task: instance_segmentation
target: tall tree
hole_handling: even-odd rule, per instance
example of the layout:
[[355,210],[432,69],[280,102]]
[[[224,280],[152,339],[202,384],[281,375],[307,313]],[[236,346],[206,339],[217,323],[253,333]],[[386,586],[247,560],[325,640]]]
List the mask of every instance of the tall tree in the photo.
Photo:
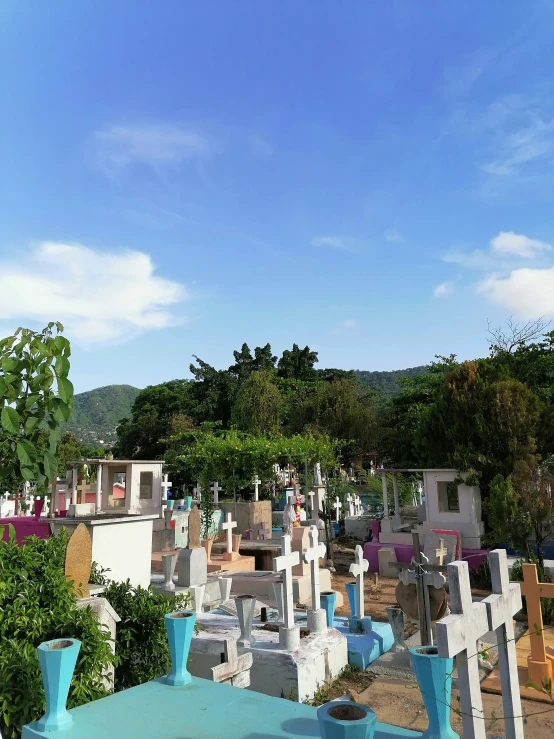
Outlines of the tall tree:
[[316,373],[314,366],[318,361],[318,353],[310,350],[308,346],[301,350],[297,344],[293,344],[292,349],[284,351],[278,363],[278,374],[280,377],[300,380],[308,380],[315,379]]
[[253,356],[248,346],[245,342],[239,351],[233,351],[235,364],[229,367],[229,372],[237,377],[239,383],[243,382],[253,371],[270,371],[274,368],[277,357],[272,355],[271,347],[269,343],[262,347],[255,347]]
[[253,371],[243,383],[238,391],[233,409],[233,421],[240,430],[258,435],[278,434],[281,429],[281,409],[282,401],[279,391],[272,374],[266,371]]

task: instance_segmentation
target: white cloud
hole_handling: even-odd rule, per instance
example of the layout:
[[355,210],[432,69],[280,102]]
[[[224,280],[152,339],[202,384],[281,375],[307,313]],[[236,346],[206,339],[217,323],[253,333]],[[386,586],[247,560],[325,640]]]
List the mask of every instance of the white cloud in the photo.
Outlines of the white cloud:
[[514,314],[523,319],[530,320],[545,316],[554,316],[554,266],[543,269],[524,268],[513,270],[508,277],[491,276],[480,284],[479,290],[495,303],[507,309],[508,312]]
[[346,328],[352,328],[356,326],[356,322],[355,319],[348,319],[344,321],[343,326]]
[[104,342],[120,343],[148,330],[164,328],[178,322],[169,308],[187,297],[187,291],[179,283],[156,276],[149,254],[137,251],[103,252],[78,244],[43,242],[18,263],[0,262],[0,319],[12,319],[38,321],[60,320],[65,326],[70,336],[85,344]]
[[486,269],[493,268],[496,264],[495,260],[489,253],[482,250],[477,249],[467,252],[460,250],[453,250],[443,255],[442,260],[447,263],[455,264],[472,269]]
[[404,239],[402,236],[395,228],[391,227],[384,232],[385,240],[392,242],[398,242],[400,243],[404,241]]
[[317,237],[312,240],[311,245],[317,247],[326,247],[343,250],[349,250],[348,240],[344,237],[340,236],[332,236],[331,235],[327,236]]
[[434,288],[433,293],[434,297],[439,298],[443,298],[448,296],[453,293],[454,287],[454,283],[450,281],[446,281],[439,284]]
[[553,248],[545,242],[530,238],[522,234],[517,234],[511,231],[507,232],[502,231],[490,241],[491,251],[501,254],[513,255],[528,258],[533,258],[537,252],[545,251],[549,251]]
[[254,135],[250,137],[250,148],[251,152],[254,156],[263,157],[270,157],[273,153],[273,148],[271,144],[265,139],[259,136]]
[[177,169],[187,160],[205,159],[212,154],[211,142],[202,134],[192,129],[176,125],[162,124],[146,124],[133,126],[115,125],[94,132],[93,137],[95,163],[104,174],[115,181],[129,168],[139,166],[150,168],[159,174],[166,169]]

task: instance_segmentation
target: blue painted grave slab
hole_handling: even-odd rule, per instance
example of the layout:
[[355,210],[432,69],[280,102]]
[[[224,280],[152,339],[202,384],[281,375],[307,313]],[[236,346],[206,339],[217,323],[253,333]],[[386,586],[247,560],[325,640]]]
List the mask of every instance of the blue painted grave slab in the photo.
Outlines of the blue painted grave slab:
[[[317,719],[317,708],[193,677],[189,685],[182,687],[170,687],[162,678],[70,710],[74,723],[64,730],[46,734],[38,731],[34,723],[23,728],[22,739],[133,739],[286,739],[320,736]],[[420,739],[423,734],[377,722],[375,739]]]
[[394,643],[394,639],[391,627],[388,623],[377,622],[373,621],[373,628],[371,632],[360,634],[354,634],[349,632],[348,618],[335,618],[333,626],[340,632],[345,635],[347,640],[348,658],[349,664],[353,665],[364,670],[374,661],[391,649]]

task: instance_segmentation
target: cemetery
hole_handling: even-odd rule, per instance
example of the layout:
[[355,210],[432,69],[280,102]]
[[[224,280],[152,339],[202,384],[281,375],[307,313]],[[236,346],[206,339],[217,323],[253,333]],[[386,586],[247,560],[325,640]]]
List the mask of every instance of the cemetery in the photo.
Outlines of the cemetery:
[[[510,545],[489,547],[483,512],[487,506],[489,526],[497,526],[474,475],[448,467],[343,467],[333,443],[304,436],[295,440],[240,437],[234,430],[223,436],[207,435],[166,461],[91,456],[66,460],[65,473],[36,464],[36,479],[29,481],[35,441],[20,440],[19,456],[5,459],[18,483],[16,492],[0,497],[0,612],[4,614],[0,671],[8,687],[0,687],[0,730],[4,739],[15,737],[206,736],[256,737],[271,736],[476,738],[523,739],[533,715],[552,702],[553,642],[549,632],[554,587],[546,576],[549,560],[521,562]],[[372,697],[389,685],[392,692],[408,685],[420,698],[425,726],[414,731],[410,717],[372,710]],[[367,675],[364,693],[339,692],[345,675]],[[65,363],[60,363],[59,392],[65,393]],[[43,402],[66,402],[46,389]],[[484,716],[491,701],[502,707]],[[4,416],[4,434],[12,428]]]

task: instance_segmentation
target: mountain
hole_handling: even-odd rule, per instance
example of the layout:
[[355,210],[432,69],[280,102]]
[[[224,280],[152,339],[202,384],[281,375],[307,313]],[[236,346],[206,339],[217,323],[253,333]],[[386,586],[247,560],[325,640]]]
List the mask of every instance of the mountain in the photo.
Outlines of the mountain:
[[114,443],[116,439],[116,428],[120,420],[130,416],[131,407],[140,389],[127,385],[109,385],[86,392],[74,395],[74,408],[71,416],[64,430],[72,432],[79,440],[93,443],[102,441],[108,444]]
[[353,373],[359,382],[381,392],[386,395],[396,395],[400,390],[400,380],[405,377],[414,377],[425,372],[427,368],[424,366],[419,366],[401,370],[387,371],[376,371],[354,370]]

